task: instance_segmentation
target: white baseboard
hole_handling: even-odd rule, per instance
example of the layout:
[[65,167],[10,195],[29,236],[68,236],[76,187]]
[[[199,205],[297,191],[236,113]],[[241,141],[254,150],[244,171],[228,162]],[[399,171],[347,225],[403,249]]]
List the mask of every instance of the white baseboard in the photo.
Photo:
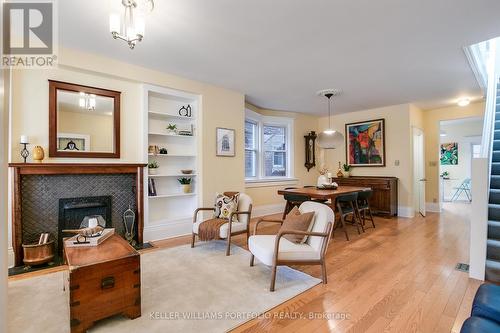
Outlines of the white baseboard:
[[431,202],[427,202],[426,205],[426,211],[431,212],[440,213],[441,211],[440,204],[438,203]]
[[187,235],[191,235],[192,231],[192,220],[183,220],[179,221],[173,221],[151,226],[144,226],[143,241],[146,242],[151,241],[162,240]]
[[252,217],[260,217],[274,214],[281,213],[284,211],[285,205],[284,203],[280,203],[278,204],[274,204],[257,206],[253,207],[252,212]]
[[413,207],[403,206],[399,206],[398,209],[398,217],[411,218],[412,218],[415,216],[415,212]]
[[15,257],[14,252],[12,247],[9,247],[8,250],[8,266],[9,268],[14,267],[15,263]]

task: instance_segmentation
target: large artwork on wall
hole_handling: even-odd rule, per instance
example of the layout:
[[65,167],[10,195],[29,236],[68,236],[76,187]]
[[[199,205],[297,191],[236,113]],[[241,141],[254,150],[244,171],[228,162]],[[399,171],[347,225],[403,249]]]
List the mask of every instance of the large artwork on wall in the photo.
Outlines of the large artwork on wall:
[[458,165],[458,143],[454,142],[452,143],[445,143],[441,144],[441,146],[440,163],[442,165]]
[[348,164],[352,166],[378,166],[380,167],[385,166],[385,123],[384,119],[378,119],[369,121],[346,124],[346,159]]

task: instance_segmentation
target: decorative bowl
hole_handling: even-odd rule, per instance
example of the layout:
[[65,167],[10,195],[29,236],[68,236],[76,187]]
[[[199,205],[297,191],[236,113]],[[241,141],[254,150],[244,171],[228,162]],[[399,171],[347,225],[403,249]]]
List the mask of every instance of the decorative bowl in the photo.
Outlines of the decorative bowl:
[[182,172],[180,173],[185,174],[192,174],[193,172],[193,170],[189,170],[185,169],[180,171]]

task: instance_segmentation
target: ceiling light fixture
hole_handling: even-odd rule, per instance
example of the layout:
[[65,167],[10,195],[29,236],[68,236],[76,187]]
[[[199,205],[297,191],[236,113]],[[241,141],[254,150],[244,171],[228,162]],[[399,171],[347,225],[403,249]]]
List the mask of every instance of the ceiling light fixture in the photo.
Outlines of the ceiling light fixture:
[[[114,39],[124,40],[129,45],[130,49],[134,49],[137,43],[143,40],[145,29],[144,11],[145,12],[154,10],[154,0],[142,0],[140,6],[136,0],[122,0],[122,4],[124,7],[124,12],[122,15],[115,13],[110,14],[110,31]],[[135,10],[139,11],[140,13],[135,12]]]
[[96,105],[96,95],[94,94],[87,94],[83,92],[80,92],[79,105],[80,108],[83,108],[88,110],[89,111],[95,111]]
[[469,98],[463,98],[459,99],[457,103],[459,105],[457,106],[463,107],[468,106],[470,103],[471,102]]
[[344,136],[339,132],[332,129],[331,122],[331,98],[334,96],[338,96],[343,92],[339,89],[326,89],[318,92],[318,95],[328,98],[328,128],[320,133],[319,132],[318,139],[318,147],[325,149],[335,149],[344,144]]

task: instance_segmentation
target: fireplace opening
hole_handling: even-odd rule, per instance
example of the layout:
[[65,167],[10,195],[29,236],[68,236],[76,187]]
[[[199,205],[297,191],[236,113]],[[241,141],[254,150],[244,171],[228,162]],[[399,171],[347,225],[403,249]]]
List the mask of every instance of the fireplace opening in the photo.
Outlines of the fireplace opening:
[[102,216],[104,219],[106,224],[106,228],[112,227],[111,212],[111,196],[98,196],[94,197],[89,197],[69,198],[59,199],[58,239],[58,246],[57,251],[61,256],[63,247],[62,242],[63,238],[74,236],[74,234],[63,233],[62,231],[68,229],[79,229],[81,224],[85,217],[89,216],[98,215]]

